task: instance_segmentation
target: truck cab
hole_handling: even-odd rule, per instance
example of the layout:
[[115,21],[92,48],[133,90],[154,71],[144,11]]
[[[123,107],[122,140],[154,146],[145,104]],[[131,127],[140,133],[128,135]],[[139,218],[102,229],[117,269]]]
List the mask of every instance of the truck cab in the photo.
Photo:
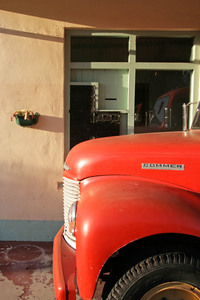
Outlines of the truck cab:
[[101,298],[112,300],[125,299],[140,300],[185,300],[200,299],[200,187],[198,175],[200,167],[200,105],[199,103],[192,126],[189,131],[165,132],[101,138],[80,143],[70,150],[64,165],[63,182],[64,224],[56,236],[54,242],[53,264],[55,295],[57,300],[76,299],[77,292],[83,300],[91,300],[99,290],[99,283],[101,283]]

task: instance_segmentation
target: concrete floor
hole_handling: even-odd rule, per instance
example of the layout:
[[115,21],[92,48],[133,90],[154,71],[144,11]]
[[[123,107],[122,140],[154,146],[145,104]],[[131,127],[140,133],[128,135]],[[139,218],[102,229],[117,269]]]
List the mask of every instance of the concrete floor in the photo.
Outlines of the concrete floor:
[[31,299],[40,300],[54,300],[53,276],[52,271],[52,256],[53,244],[48,242],[0,242],[0,299],[13,300],[33,300]]

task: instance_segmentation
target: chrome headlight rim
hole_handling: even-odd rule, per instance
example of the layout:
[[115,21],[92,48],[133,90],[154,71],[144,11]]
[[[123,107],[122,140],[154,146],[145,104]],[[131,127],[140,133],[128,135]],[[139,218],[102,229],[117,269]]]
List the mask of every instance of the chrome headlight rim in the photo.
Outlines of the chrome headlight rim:
[[68,214],[69,231],[73,236],[75,236],[75,229],[76,223],[77,209],[77,205],[78,201],[74,201],[76,202],[73,202],[69,209]]
[[63,236],[68,245],[74,249],[76,249],[76,237],[72,235],[69,231],[68,214],[70,208],[73,203],[80,200],[80,181],[76,180],[78,179],[73,179],[66,177],[68,176],[63,176],[63,202],[64,222],[64,229]]

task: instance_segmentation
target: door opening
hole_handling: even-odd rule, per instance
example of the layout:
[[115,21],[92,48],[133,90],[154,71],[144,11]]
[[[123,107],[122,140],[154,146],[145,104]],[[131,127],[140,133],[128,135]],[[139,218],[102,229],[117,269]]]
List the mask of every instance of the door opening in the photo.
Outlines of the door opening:
[[70,88],[70,148],[74,147],[77,144],[84,141],[96,138],[109,136],[120,135],[120,111],[106,111],[98,110],[98,83],[80,83],[71,83]]

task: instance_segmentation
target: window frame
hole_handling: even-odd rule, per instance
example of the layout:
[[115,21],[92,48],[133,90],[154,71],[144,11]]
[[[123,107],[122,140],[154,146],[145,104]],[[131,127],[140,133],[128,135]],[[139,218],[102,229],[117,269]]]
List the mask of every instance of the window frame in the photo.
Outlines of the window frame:
[[[192,71],[190,89],[190,99],[193,103],[200,99],[200,32],[152,32],[111,31],[71,30],[66,30],[65,35],[65,79],[65,106],[66,110],[65,117],[67,128],[69,128],[69,111],[70,95],[69,91],[71,70],[74,69],[117,69],[127,69],[129,73],[128,96],[128,105],[127,109],[128,115],[128,130],[127,134],[132,134],[134,131],[134,114],[136,70],[153,70],[158,71],[165,70],[163,71],[172,70],[179,71],[184,70]],[[93,36],[116,37],[122,37],[129,38],[129,55],[128,62],[70,62],[71,54],[71,36]],[[136,62],[136,36],[153,37],[194,37],[194,44],[192,48],[191,58],[191,62],[180,62],[178,63],[174,62],[170,63],[160,62]],[[191,126],[196,106],[194,105],[190,108],[189,121],[189,125]],[[65,144],[69,145],[69,129],[67,129],[65,138],[67,143]]]

